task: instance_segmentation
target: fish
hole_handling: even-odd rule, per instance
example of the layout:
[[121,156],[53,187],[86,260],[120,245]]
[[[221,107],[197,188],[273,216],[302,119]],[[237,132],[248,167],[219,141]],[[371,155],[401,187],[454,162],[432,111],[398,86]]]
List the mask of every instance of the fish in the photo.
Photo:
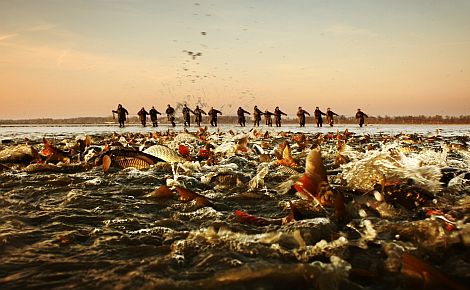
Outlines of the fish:
[[289,213],[286,217],[282,218],[267,218],[255,216],[248,213],[242,210],[234,210],[234,214],[236,218],[239,223],[252,224],[260,226],[273,225],[277,225],[286,224],[291,222],[300,220],[305,219],[301,212],[297,209],[291,201],[289,201],[290,208]]
[[70,163],[70,160],[69,153],[62,150],[53,145],[48,139],[44,137],[43,142],[45,147],[44,149],[40,151],[40,154],[46,157],[45,163],[51,162],[55,163],[59,162]]
[[291,152],[290,144],[286,141],[279,145],[277,156],[278,160],[276,162],[277,165],[285,166],[294,168],[298,167],[298,166],[297,162],[293,159]]
[[197,205],[202,207],[209,206],[213,207],[213,203],[206,197],[188,189],[180,186],[175,186],[176,189],[179,194],[179,200],[183,202],[189,202],[194,201]]
[[25,144],[15,145],[17,146],[8,147],[0,151],[0,163],[21,163],[26,164],[35,161],[41,160],[37,150],[33,147]]
[[173,198],[175,195],[168,186],[164,185],[161,185],[153,191],[146,195],[146,196],[150,197],[161,198]]
[[29,173],[47,172],[64,173],[74,173],[83,171],[89,168],[89,167],[86,163],[82,163],[62,164],[58,165],[49,163],[33,163],[24,168],[23,171]]
[[275,224],[279,224],[279,226],[282,222],[281,219],[269,219],[261,217],[258,217],[247,213],[247,212],[240,210],[236,210],[235,209],[234,214],[236,218],[239,223],[252,224],[258,225],[259,226],[263,226]]
[[433,199],[434,195],[430,192],[418,186],[414,185],[398,183],[399,184],[392,184],[383,186],[383,196],[386,202],[390,204],[397,204],[409,210],[422,206]]
[[290,167],[281,165],[281,166],[276,167],[276,171],[279,172],[284,173],[290,175],[296,175],[300,173],[296,170]]
[[193,142],[197,140],[197,137],[192,134],[184,132],[182,132],[175,136],[174,141],[178,143],[189,143]]
[[459,284],[451,279],[446,275],[442,272],[415,256],[409,253],[404,253],[401,258],[402,262],[402,266],[401,271],[402,275],[406,277],[405,283],[409,284],[409,288],[430,290],[433,289],[442,289],[463,290],[467,288]]
[[117,167],[122,169],[132,167],[138,169],[146,169],[150,168],[150,166],[163,161],[163,160],[159,158],[141,151],[120,149],[116,149],[105,152],[102,157],[103,169],[106,173],[109,169],[109,167]]
[[153,156],[165,162],[172,163],[181,162],[185,162],[185,159],[182,157],[177,153],[168,147],[163,145],[153,145],[143,151],[142,152]]
[[293,186],[297,191],[301,197],[308,200],[317,201],[323,206],[334,206],[336,218],[340,221],[346,219],[346,211],[344,201],[344,196],[342,192],[334,190],[330,187],[327,177],[326,171],[324,167],[320,149],[311,150],[306,159],[305,173],[298,180]]
[[249,190],[252,191],[256,190],[258,188],[263,188],[264,186],[264,180],[265,176],[269,173],[269,167],[267,166],[263,167],[262,167],[252,179],[248,182]]
[[188,157],[190,155],[190,151],[189,147],[183,144],[179,144],[178,149],[179,154],[185,157]]

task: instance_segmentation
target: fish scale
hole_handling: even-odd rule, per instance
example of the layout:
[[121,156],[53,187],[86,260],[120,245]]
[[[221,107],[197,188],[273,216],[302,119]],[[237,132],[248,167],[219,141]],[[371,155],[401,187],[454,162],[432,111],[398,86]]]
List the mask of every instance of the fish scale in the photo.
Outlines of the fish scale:
[[189,133],[179,133],[174,139],[175,142],[186,142],[190,143],[197,139],[195,136]]
[[171,163],[180,162],[185,162],[185,160],[174,151],[168,147],[161,145],[154,145],[143,151],[143,152],[163,160],[163,161]]
[[290,167],[281,165],[276,168],[277,171],[280,172],[288,174],[293,175],[299,174],[300,173],[296,170]]
[[121,168],[125,168],[132,167],[138,169],[146,169],[150,168],[150,164],[147,162],[141,159],[135,157],[121,156],[115,156],[113,159],[113,163],[117,165],[117,166]]

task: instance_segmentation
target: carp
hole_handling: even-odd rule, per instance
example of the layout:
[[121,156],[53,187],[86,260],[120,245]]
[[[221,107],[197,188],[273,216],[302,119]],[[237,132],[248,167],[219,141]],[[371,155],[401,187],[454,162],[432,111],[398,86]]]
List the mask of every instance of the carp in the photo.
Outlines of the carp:
[[170,163],[183,162],[185,162],[185,159],[179,155],[174,151],[168,147],[163,145],[154,145],[144,150],[143,153],[145,153],[152,156],[157,158],[162,161]]
[[150,166],[163,161],[165,161],[159,158],[141,151],[129,150],[118,149],[112,150],[103,153],[101,160],[103,165],[103,169],[106,173],[110,167],[117,167],[122,169],[126,168],[131,167],[138,169],[146,169],[150,168]]

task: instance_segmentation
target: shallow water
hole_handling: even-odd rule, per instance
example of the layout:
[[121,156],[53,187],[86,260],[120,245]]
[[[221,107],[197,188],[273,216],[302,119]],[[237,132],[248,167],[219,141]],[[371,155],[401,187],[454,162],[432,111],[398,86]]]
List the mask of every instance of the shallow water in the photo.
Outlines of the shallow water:
[[[99,166],[72,173],[25,173],[22,165],[12,164],[0,171],[0,289],[47,288],[164,289],[407,289],[411,283],[400,270],[404,267],[399,257],[406,252],[418,256],[461,285],[470,285],[470,230],[468,225],[470,180],[469,127],[463,126],[370,126],[359,128],[339,124],[333,128],[297,127],[269,128],[269,137],[262,134],[248,138],[251,151],[220,154],[217,165],[210,166],[201,161],[201,170],[180,171],[176,177],[168,166],[155,166],[148,170],[116,169],[106,174]],[[290,188],[289,181],[299,179],[270,164],[261,164],[253,145],[266,140],[265,151],[275,160],[273,152],[280,141],[292,137],[292,132],[304,132],[314,144],[320,133],[342,131],[346,128],[355,134],[348,141],[348,147],[343,154],[351,161],[338,168],[333,167],[336,151],[336,139],[324,140],[321,146],[330,184],[345,195],[349,219],[346,223],[336,222],[332,208],[312,209],[312,205],[299,199]],[[0,128],[1,149],[30,140],[38,150],[42,150],[41,139],[46,137],[57,142],[92,135],[95,143],[101,145],[114,132],[121,134],[154,132],[156,128],[132,126],[121,129],[114,126],[17,126]],[[414,180],[416,187],[412,194],[425,189],[433,195],[423,205],[407,207],[399,200],[379,203],[365,183],[385,177],[405,185],[407,178]],[[177,183],[211,199],[212,206],[200,206],[194,202],[182,203],[177,197],[164,199],[147,196],[158,186],[173,184]],[[241,222],[234,213],[237,209],[273,222],[289,214],[289,201],[308,208],[306,218],[288,224],[272,223],[262,224]],[[240,128],[223,125],[219,129],[222,133],[217,136],[215,128],[209,128],[208,140],[217,145],[231,140],[230,130],[249,133],[250,127]],[[263,185],[250,190],[248,182],[263,166],[270,166]],[[298,171],[303,172],[306,153],[291,140],[294,159],[300,164]],[[222,173],[241,176],[242,182],[225,184],[223,179],[208,179],[208,175]],[[444,168],[451,168],[455,174],[448,178],[452,181],[435,187]],[[402,153],[402,158],[390,161],[391,147]],[[195,141],[190,144],[193,157],[202,143]],[[442,213],[426,216],[428,209],[440,209]],[[453,229],[445,228],[449,225],[443,218],[452,219]],[[438,177],[429,173],[431,169],[438,169]],[[156,130],[165,132],[169,127],[161,126]],[[410,189],[398,188],[397,193]]]

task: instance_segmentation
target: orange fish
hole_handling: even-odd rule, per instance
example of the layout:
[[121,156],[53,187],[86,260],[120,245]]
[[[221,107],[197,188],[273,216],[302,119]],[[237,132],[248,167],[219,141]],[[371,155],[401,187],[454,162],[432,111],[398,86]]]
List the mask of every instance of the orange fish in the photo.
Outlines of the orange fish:
[[152,197],[161,198],[173,198],[175,195],[168,186],[164,185],[162,185],[160,186],[150,193],[148,195]]
[[190,190],[179,186],[175,186],[176,189],[179,194],[179,200],[185,202],[189,202],[194,200],[196,204],[203,207],[206,206],[211,206],[213,205],[208,198]]
[[67,157],[67,153],[59,149],[52,145],[52,144],[49,140],[44,137],[43,140],[45,148],[44,149],[40,151],[40,154],[46,157],[46,162],[57,162],[61,161],[62,162],[69,163],[70,159]]
[[321,205],[328,206],[334,206],[337,220],[344,220],[346,212],[344,202],[344,197],[342,193],[333,191],[329,185],[320,150],[318,148],[310,151],[308,157],[307,155],[305,173],[293,186],[302,197],[308,200],[315,200],[319,201]]
[[444,289],[463,290],[467,288],[450,279],[447,275],[415,256],[408,253],[402,254],[402,264],[401,273],[407,277],[406,284],[408,284],[409,288],[429,290],[436,289]]
[[291,150],[289,145],[286,140],[284,143],[279,145],[279,149],[278,147],[279,152],[282,152],[282,155],[278,154],[278,159],[280,159],[276,161],[276,164],[285,166],[290,167],[297,167],[298,165],[291,155]]
[[180,154],[180,155],[184,157],[188,157],[190,153],[190,150],[188,146],[181,144],[179,144],[178,151]]

